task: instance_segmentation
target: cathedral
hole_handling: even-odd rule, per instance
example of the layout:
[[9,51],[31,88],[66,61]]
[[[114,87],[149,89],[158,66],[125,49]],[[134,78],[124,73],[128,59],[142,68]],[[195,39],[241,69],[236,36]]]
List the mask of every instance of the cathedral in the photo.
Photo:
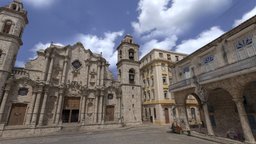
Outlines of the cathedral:
[[79,42],[73,45],[61,46],[51,44],[47,49],[38,51],[36,58],[27,62],[24,68],[18,68],[14,67],[16,57],[22,44],[22,36],[23,30],[28,23],[27,13],[22,4],[19,0],[15,0],[7,6],[0,8],[0,88],[0,100],[1,104],[0,109],[0,135],[3,137],[33,135],[41,135],[60,130],[66,126],[74,126],[83,129],[89,128],[93,126],[97,127],[129,125],[140,124],[142,120],[141,111],[141,90],[139,74],[139,45],[135,44],[131,35],[126,35],[117,48],[118,52],[118,60],[117,64],[118,74],[118,80],[114,79],[108,67],[108,62],[103,58],[101,54],[96,54],[87,49]]

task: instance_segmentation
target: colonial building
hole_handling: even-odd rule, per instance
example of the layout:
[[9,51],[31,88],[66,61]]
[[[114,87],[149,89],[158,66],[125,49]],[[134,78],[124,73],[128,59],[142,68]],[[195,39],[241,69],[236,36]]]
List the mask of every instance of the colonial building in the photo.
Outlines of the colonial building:
[[139,77],[139,69],[138,54],[139,45],[135,44],[131,36],[126,36],[118,47],[119,55],[117,66],[120,73],[118,81],[114,80],[112,75],[108,68],[109,64],[100,54],[96,54],[87,49],[79,42],[74,45],[60,46],[52,44],[47,49],[38,51],[36,58],[26,63],[25,68],[15,68],[14,65],[16,56],[22,43],[21,38],[23,29],[28,22],[27,15],[22,3],[18,0],[14,0],[10,5],[0,8],[0,82],[1,90],[0,123],[1,121],[0,134],[3,137],[12,137],[32,135],[41,135],[47,133],[58,131],[64,127],[72,125],[81,129],[85,129],[93,126],[97,127],[117,125],[141,124],[141,91]]
[[167,124],[172,123],[175,119],[176,115],[175,102],[173,95],[169,91],[169,86],[172,82],[172,76],[170,67],[176,62],[182,59],[187,55],[158,49],[153,49],[140,60],[140,70],[142,90],[143,118],[144,121],[148,121],[157,124]]
[[180,123],[184,123],[187,130],[190,129],[187,116],[186,115],[186,100],[189,95],[193,95],[198,101],[203,111],[203,115],[202,119],[207,128],[208,134],[218,136],[232,138],[238,140],[244,140],[248,143],[256,143],[254,137],[256,134],[256,109],[255,105],[256,73],[256,15],[250,19],[211,42],[175,64],[172,71],[173,77],[173,85],[170,86],[170,91],[174,93],[176,103],[179,113],[179,119]]

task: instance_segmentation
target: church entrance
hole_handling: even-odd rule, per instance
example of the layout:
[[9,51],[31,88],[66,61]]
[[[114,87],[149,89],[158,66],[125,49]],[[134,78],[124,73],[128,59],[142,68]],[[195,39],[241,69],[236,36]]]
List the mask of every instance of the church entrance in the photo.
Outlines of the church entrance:
[[105,121],[114,121],[114,108],[116,108],[112,105],[108,105],[110,106],[106,106],[105,119]]
[[23,125],[24,123],[24,119],[26,111],[27,105],[28,104],[13,104],[11,110],[10,116],[9,118],[8,125]]
[[62,113],[62,122],[65,123],[71,123],[78,122],[79,120],[79,112],[80,102],[80,98],[78,97],[66,97],[64,100],[64,105]]

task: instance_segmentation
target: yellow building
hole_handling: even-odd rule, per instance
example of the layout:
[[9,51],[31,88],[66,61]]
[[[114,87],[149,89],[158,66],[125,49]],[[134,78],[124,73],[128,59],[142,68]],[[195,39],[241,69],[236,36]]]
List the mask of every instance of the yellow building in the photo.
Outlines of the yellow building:
[[172,76],[170,67],[176,62],[184,58],[186,55],[184,54],[173,52],[157,49],[153,49],[146,55],[140,60],[140,69],[142,89],[143,116],[143,120],[157,124],[161,124],[172,123],[176,116],[175,101],[173,95],[169,91],[169,86],[172,82]]

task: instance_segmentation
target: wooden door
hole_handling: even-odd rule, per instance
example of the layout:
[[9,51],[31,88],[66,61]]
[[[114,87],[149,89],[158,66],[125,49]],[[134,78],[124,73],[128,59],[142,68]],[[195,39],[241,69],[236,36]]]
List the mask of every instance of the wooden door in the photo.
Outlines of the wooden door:
[[24,123],[24,119],[26,111],[27,105],[28,104],[13,104],[11,110],[10,116],[9,118],[8,125],[23,125]]
[[170,123],[169,118],[169,113],[168,108],[165,108],[164,110],[165,116],[165,120],[166,124]]
[[105,117],[105,121],[114,121],[114,108],[116,107],[112,106],[106,106]]

